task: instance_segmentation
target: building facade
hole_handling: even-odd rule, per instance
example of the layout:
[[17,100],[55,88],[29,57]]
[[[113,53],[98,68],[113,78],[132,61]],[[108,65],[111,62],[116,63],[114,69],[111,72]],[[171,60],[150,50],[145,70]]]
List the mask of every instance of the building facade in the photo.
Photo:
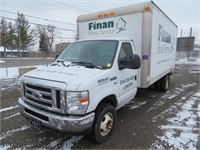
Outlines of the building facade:
[[64,42],[65,43],[60,43],[55,45],[55,49],[57,53],[61,53],[70,43]]

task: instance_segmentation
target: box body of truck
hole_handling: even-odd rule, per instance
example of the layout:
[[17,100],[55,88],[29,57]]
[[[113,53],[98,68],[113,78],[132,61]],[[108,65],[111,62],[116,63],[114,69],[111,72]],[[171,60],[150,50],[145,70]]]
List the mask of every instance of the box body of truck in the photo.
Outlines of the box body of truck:
[[80,15],[77,21],[78,27],[78,39],[89,39],[111,37],[124,37],[128,38],[133,41],[136,49],[136,53],[141,56],[142,63],[139,75],[138,88],[146,88],[173,71],[175,64],[175,60],[177,37],[177,25],[158,7],[155,3],[151,1],[123,7],[104,11],[81,16]]
[[80,134],[91,131],[93,138],[99,143],[103,143],[111,136],[116,120],[116,110],[125,105],[135,97],[138,88],[146,88],[154,83],[165,90],[168,88],[169,75],[173,70],[175,62],[175,55],[177,27],[153,2],[147,2],[81,16],[77,19],[78,29],[78,36],[80,40],[72,43],[59,55],[55,62],[44,68],[34,70],[25,74],[21,79],[21,89],[22,97],[18,100],[22,115],[28,119],[33,126],[49,128],[72,134]]

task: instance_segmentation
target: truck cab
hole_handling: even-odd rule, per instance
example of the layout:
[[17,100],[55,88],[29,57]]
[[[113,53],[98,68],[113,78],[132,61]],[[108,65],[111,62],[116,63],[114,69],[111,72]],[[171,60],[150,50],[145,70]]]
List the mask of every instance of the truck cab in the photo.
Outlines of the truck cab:
[[44,68],[35,70],[24,75],[21,79],[22,91],[23,95],[19,100],[22,115],[26,117],[34,126],[40,127],[44,127],[72,134],[80,134],[92,131],[97,142],[102,143],[110,136],[116,121],[116,110],[133,99],[137,91],[138,71],[140,64],[140,58],[136,54],[133,43],[130,39],[122,38],[112,38],[108,39],[103,39],[81,40],[73,43],[65,49],[55,61],[55,62]]

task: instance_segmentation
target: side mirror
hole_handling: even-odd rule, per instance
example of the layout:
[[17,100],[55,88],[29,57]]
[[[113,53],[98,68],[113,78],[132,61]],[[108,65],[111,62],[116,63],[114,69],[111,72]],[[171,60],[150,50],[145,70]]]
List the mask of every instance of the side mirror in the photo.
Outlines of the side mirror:
[[120,59],[118,63],[119,67],[119,71],[120,70],[127,68],[131,68],[131,60],[124,59]]
[[135,69],[139,69],[141,65],[141,61],[139,55],[135,54],[129,59],[120,59],[118,64],[119,66],[119,70],[126,69],[124,68]]
[[130,59],[132,60],[131,63],[131,69],[139,69],[141,65],[141,60],[139,56],[140,55],[134,54],[132,58]]

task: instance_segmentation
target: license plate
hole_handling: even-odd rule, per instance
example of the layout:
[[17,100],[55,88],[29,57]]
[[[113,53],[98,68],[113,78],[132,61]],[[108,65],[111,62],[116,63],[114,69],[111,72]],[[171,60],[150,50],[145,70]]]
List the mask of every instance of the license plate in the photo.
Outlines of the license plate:
[[41,122],[38,120],[34,119],[30,119],[30,124],[34,126],[35,127],[40,129],[41,127]]

